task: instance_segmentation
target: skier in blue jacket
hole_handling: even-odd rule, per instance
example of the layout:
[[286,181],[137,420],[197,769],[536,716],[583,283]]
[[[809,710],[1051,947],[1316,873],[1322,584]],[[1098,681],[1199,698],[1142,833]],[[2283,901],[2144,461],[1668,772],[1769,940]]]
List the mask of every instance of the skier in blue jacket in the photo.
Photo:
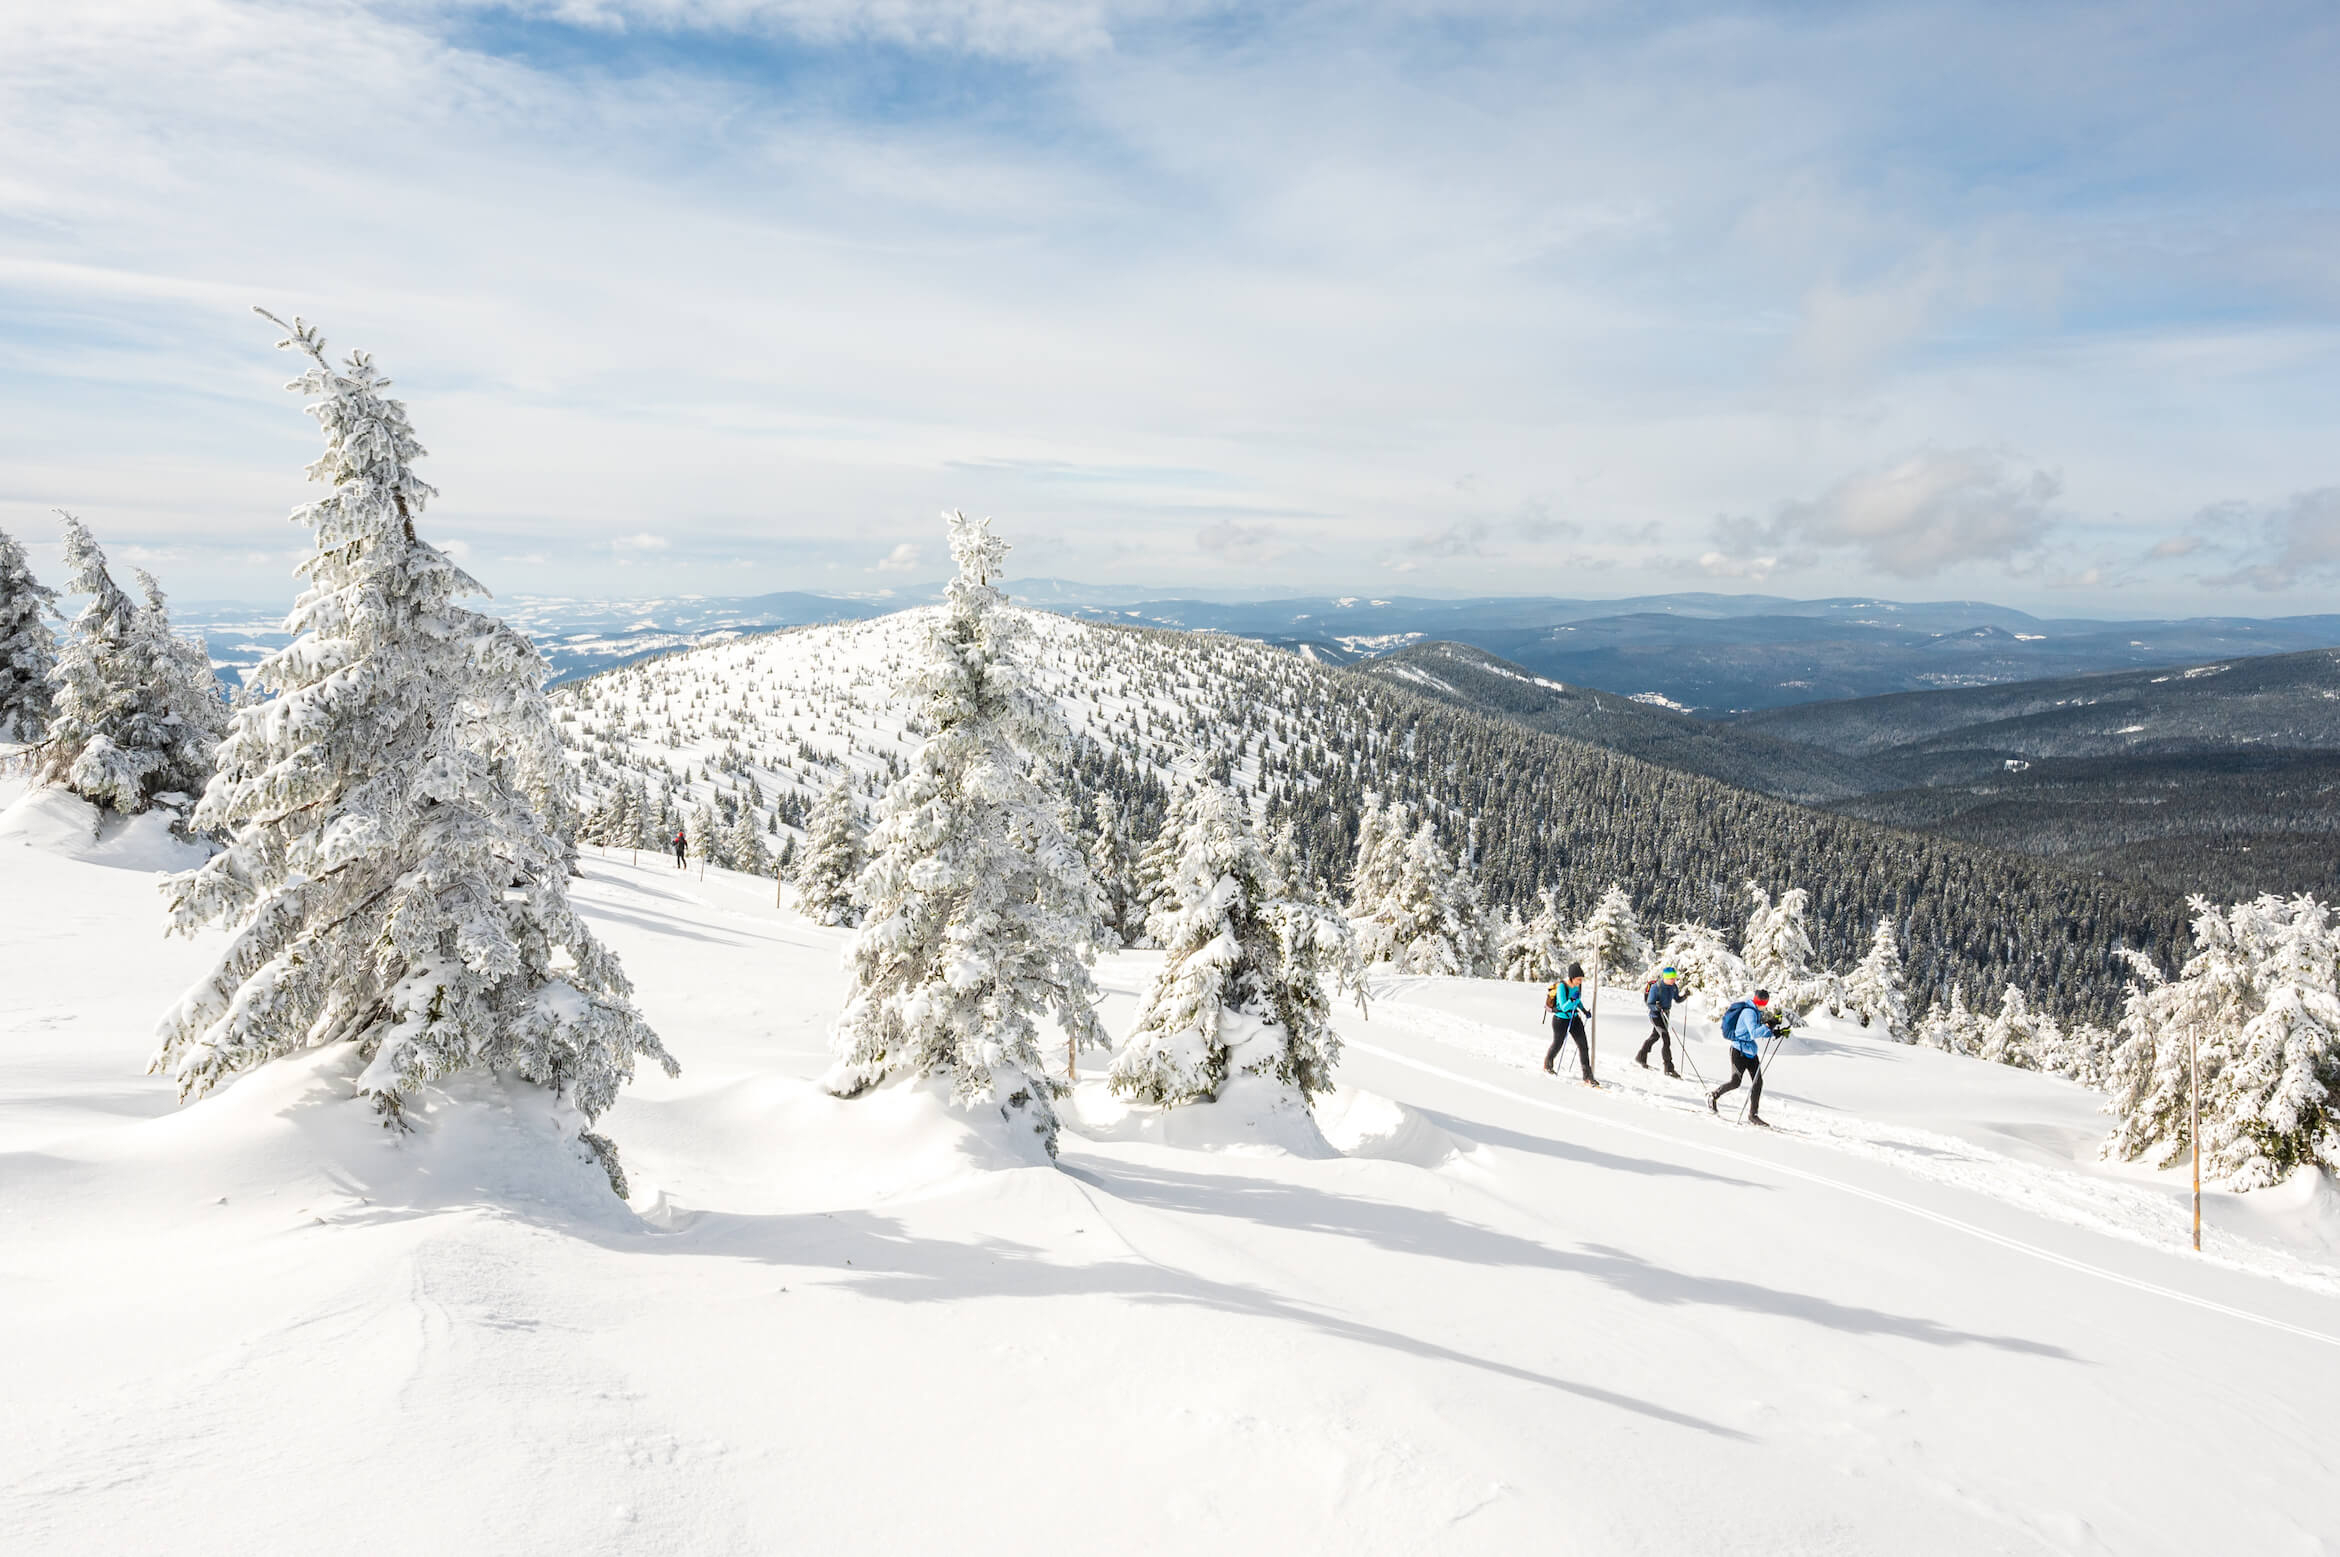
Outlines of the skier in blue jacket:
[[1758,988],[1748,1000],[1735,1002],[1725,1011],[1721,1020],[1724,1034],[1730,1046],[1732,1073],[1727,1081],[1710,1093],[1710,1112],[1719,1113],[1719,1097],[1739,1087],[1742,1076],[1752,1076],[1748,1121],[1761,1125],[1760,1108],[1762,1081],[1760,1061],[1762,1040],[1771,1030],[1766,1018],[1769,999],[1767,990]]
[[1635,1056],[1637,1065],[1647,1069],[1647,1057],[1653,1045],[1659,1047],[1665,1076],[1678,1078],[1679,1074],[1671,1057],[1670,1034],[1670,1008],[1681,996],[1676,968],[1667,965],[1645,988],[1644,998],[1652,1023],[1651,1033]]
[[1588,1085],[1595,1085],[1590,1059],[1584,1016],[1585,1008],[1582,987],[1584,973],[1580,963],[1572,962],[1563,978],[1554,980],[1548,990],[1545,1010],[1552,1023],[1552,1040],[1543,1064],[1545,1073],[1554,1073],[1554,1061],[1569,1038],[1573,1037],[1579,1053],[1582,1081]]

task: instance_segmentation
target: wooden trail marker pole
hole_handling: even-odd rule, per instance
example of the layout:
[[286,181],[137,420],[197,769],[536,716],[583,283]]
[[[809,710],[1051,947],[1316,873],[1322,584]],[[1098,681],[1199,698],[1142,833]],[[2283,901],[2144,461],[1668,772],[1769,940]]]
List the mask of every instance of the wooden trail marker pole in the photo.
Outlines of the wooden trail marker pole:
[[2192,1247],[2196,1253],[2201,1250],[2201,1181],[2200,1174],[2198,1029],[2189,1026],[2190,1087],[2189,1092],[2189,1133],[2192,1163]]
[[1592,973],[1592,995],[1588,1008],[1588,1060],[1597,1074],[1598,1001],[1600,992],[1602,967],[1597,958]]

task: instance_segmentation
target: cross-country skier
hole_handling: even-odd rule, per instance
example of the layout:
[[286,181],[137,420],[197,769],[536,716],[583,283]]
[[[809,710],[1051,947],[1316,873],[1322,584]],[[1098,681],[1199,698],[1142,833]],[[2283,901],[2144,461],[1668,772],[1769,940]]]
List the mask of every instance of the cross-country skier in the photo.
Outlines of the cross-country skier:
[[1725,1012],[1721,1020],[1724,1034],[1730,1046],[1732,1070],[1730,1078],[1710,1094],[1710,1111],[1719,1114],[1719,1097],[1739,1087],[1743,1074],[1753,1078],[1747,1117],[1750,1123],[1765,1124],[1760,1115],[1762,1080],[1760,1061],[1762,1040],[1771,1030],[1766,1019],[1769,998],[1767,990],[1758,988],[1749,999],[1735,1002]]
[[1573,1037],[1578,1049],[1583,1083],[1595,1085],[1587,1040],[1582,989],[1584,974],[1581,964],[1572,962],[1563,978],[1554,980],[1548,989],[1545,1010],[1551,1020],[1553,1039],[1543,1063],[1544,1072],[1556,1074],[1553,1063],[1568,1038]]
[[678,828],[671,841],[671,846],[676,858],[678,869],[687,870],[687,835],[684,829]]
[[1678,969],[1668,965],[1645,986],[1644,998],[1652,1023],[1651,1033],[1636,1055],[1636,1063],[1647,1069],[1647,1057],[1653,1045],[1659,1047],[1665,1076],[1678,1078],[1679,1074],[1671,1057],[1670,1038],[1670,1008],[1681,996],[1678,984]]

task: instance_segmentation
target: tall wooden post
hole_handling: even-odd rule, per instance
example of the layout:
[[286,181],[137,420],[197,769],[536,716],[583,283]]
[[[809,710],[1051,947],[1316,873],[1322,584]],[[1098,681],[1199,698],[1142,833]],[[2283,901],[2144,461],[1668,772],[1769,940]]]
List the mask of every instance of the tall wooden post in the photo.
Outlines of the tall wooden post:
[[2201,1248],[2201,1179],[2200,1174],[2198,1029],[2189,1023],[2190,1092],[2189,1101],[2189,1134],[2192,1162],[2192,1247],[2198,1253]]
[[1588,1061],[1597,1073],[1598,1002],[1600,989],[1602,967],[1597,958],[1592,973],[1592,993],[1587,1007],[1588,1021]]

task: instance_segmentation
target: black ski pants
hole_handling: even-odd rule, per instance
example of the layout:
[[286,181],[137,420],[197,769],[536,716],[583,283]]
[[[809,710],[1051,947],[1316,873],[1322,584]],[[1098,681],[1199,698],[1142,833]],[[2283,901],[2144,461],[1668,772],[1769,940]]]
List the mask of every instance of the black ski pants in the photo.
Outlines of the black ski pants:
[[1669,1075],[1677,1074],[1671,1056],[1669,1015],[1665,1008],[1649,1007],[1652,1024],[1651,1033],[1636,1055],[1636,1061],[1645,1065],[1651,1048],[1656,1045],[1660,1050],[1664,1071]]
[[1565,1043],[1572,1037],[1578,1050],[1582,1078],[1587,1081],[1593,1080],[1585,1023],[1582,1014],[1565,1017],[1555,1015],[1552,1020],[1553,1038],[1544,1061],[1544,1069],[1551,1071]]
[[1749,1056],[1734,1047],[1729,1050],[1732,1063],[1732,1073],[1729,1079],[1711,1094],[1716,1099],[1739,1086],[1743,1075],[1753,1076],[1749,1104],[1749,1114],[1753,1117],[1760,1117],[1760,1102],[1763,1085],[1760,1063],[1757,1058]]

